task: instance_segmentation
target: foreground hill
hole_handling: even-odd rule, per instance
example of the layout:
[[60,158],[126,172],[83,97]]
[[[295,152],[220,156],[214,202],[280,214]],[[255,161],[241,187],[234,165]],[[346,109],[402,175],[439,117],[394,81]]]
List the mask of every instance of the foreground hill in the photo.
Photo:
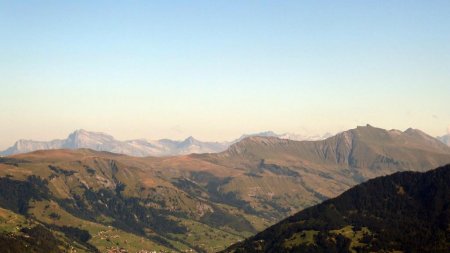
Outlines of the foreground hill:
[[[198,252],[216,251],[269,225],[268,221],[254,214],[246,212],[227,202],[227,197],[210,186],[220,180],[239,175],[220,166],[184,157],[162,159],[152,158],[138,158],[84,149],[74,150],[57,150],[39,151],[0,159],[0,206],[26,218],[41,224],[48,230],[61,233],[70,238],[73,231],[90,235],[83,240],[84,247],[94,247],[102,252],[111,247],[120,247],[134,253],[140,250],[179,251],[194,249]],[[201,185],[190,178],[205,177],[197,181],[208,180],[211,185]],[[209,173],[202,174],[203,170]]]
[[396,173],[392,175],[373,179],[350,189],[338,197],[306,209],[292,216],[256,235],[242,242],[232,246],[223,252],[243,253],[272,252],[277,253],[292,252],[447,252],[450,248],[450,164],[427,173],[407,172]]
[[113,247],[122,247],[131,251],[146,250],[167,250],[180,251],[192,249],[198,252],[215,252],[257,232],[292,214],[337,195],[364,180],[402,170],[425,171],[450,162],[450,148],[433,138],[417,130],[410,129],[406,131],[387,130],[366,126],[347,131],[322,141],[292,141],[269,137],[249,137],[233,145],[226,151],[216,154],[201,154],[173,157],[150,157],[142,158],[84,149],[72,150],[46,150],[0,158],[0,206],[39,224],[52,231],[64,234],[65,238],[71,238],[74,231],[78,234],[89,234],[82,242],[83,247],[95,247],[101,251]]
[[44,252],[49,253],[72,252],[98,252],[98,250],[90,245],[85,243],[91,236],[87,232],[74,228],[62,227],[59,231],[34,220],[30,219],[6,209],[0,208],[0,246],[1,252],[8,253],[27,253]]

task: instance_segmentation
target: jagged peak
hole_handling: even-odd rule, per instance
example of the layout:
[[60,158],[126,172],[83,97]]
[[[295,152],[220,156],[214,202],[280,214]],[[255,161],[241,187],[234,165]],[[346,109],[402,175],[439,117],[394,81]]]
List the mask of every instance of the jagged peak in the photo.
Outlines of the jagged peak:
[[190,136],[186,138],[185,141],[187,141],[192,142],[197,140],[192,136]]
[[77,129],[72,133],[80,134],[87,133],[90,132],[84,129]]
[[188,137],[184,140],[181,142],[180,143],[181,146],[185,146],[192,145],[200,142],[193,137],[194,136],[190,136]]
[[281,139],[275,136],[249,136],[247,137],[246,137],[239,142],[237,143],[255,142],[260,142],[258,143],[270,141],[271,142],[282,142],[286,141],[285,139]]
[[397,129],[392,129],[387,132],[398,135],[403,133],[403,132]]
[[413,134],[421,134],[421,135],[425,134],[424,132],[418,129],[410,128],[409,128],[405,130],[404,133]]
[[16,145],[29,142],[32,142],[34,140],[26,139],[20,139],[16,141],[15,144]]
[[266,131],[250,134],[244,134],[236,140],[234,141],[237,142],[249,137],[256,137],[254,136],[263,137],[278,137],[279,135],[274,132],[269,130],[270,131]]
[[410,135],[414,135],[419,136],[423,138],[430,139],[436,139],[434,138],[433,137],[418,129],[409,128],[405,130],[404,133]]
[[80,135],[105,135],[110,136],[110,135],[103,132],[90,131],[83,129],[76,129],[76,130],[71,133],[71,134]]
[[270,131],[265,131],[255,134],[256,135],[261,136],[265,136],[269,137],[274,136],[272,137],[279,135],[277,134],[273,131],[268,130]]
[[374,125],[367,124],[364,126],[357,126],[356,129],[352,129],[347,131],[356,130],[365,130],[380,131],[380,130],[382,131],[386,131],[385,129],[373,126]]
[[77,129],[68,136],[68,139],[72,139],[85,138],[90,138],[88,137],[94,138],[98,137],[105,138],[109,139],[114,140],[114,137],[111,135],[101,132],[97,132],[89,131],[82,129]]
[[279,145],[279,144],[291,142],[291,140],[285,139],[281,139],[277,137],[263,136],[249,136],[231,145],[227,150],[228,152],[236,154],[240,154],[241,153],[249,147],[252,146],[257,145],[270,146]]

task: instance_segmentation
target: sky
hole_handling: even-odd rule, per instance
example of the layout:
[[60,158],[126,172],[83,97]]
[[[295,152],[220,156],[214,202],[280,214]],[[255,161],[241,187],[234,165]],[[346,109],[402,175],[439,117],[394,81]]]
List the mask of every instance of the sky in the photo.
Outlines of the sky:
[[145,138],[150,139],[168,138],[179,139],[192,135],[201,140],[231,140],[243,134],[270,130],[281,133],[315,134],[332,133],[367,124],[388,129],[418,128],[434,136],[442,135],[450,131],[450,1],[381,1],[140,1],[0,1],[0,149],[10,146],[18,139],[46,140],[65,137],[76,129],[107,132],[119,139]]

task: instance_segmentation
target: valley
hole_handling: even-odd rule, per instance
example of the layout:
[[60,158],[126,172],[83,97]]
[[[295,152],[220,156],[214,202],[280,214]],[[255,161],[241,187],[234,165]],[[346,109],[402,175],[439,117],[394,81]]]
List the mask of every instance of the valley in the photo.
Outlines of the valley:
[[[296,141],[271,137],[252,136],[239,141],[223,152],[212,154],[197,154],[169,157],[136,157],[87,149],[71,149],[43,150],[0,158],[0,207],[30,222],[38,224],[59,238],[58,247],[75,247],[79,252],[95,250],[101,252],[117,248],[133,252],[141,250],[152,250],[164,252],[217,252],[274,224],[281,219],[333,197],[366,180],[400,171],[426,171],[450,162],[450,148],[437,140],[418,130],[410,129],[404,131],[379,129],[368,125],[349,130],[320,141]],[[23,238],[20,230],[16,238]]]
[[450,247],[450,164],[425,173],[411,172],[400,172],[387,176],[375,178],[352,188],[339,196],[312,207],[306,209],[290,217],[246,240],[232,246],[222,253],[254,253],[263,252],[272,253],[307,252],[425,252],[442,253],[447,252]]

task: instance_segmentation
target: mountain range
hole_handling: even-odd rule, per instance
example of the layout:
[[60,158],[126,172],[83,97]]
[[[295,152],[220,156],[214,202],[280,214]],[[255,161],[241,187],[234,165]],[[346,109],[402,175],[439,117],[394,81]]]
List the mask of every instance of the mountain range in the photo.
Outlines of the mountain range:
[[306,209],[290,217],[246,240],[232,246],[223,252],[232,253],[248,253],[331,252],[423,252],[444,253],[450,250],[450,165],[424,173],[412,172],[402,172],[374,179],[356,186],[337,197],[326,201],[320,204]]
[[450,146],[450,134],[446,134],[448,135],[444,135],[436,138],[438,139],[445,144],[449,146]]
[[285,217],[339,195],[351,187],[375,177],[387,175],[399,171],[425,171],[450,163],[450,147],[419,130],[409,129],[405,131],[381,129],[367,125],[348,130],[323,140],[313,141],[297,141],[273,137],[249,136],[233,144],[226,150],[218,153],[196,154],[167,157],[137,157],[88,149],[61,149],[36,151],[29,153],[12,155],[0,158],[0,209],[0,231],[8,231],[4,236],[17,241],[17,247],[29,243],[26,238],[34,236],[36,229],[49,237],[59,247],[74,247],[79,252],[105,251],[117,247],[133,252],[141,250],[215,252],[266,228]]
[[1,152],[0,155],[7,155],[31,152],[38,150],[61,149],[72,149],[87,148],[99,151],[105,151],[136,156],[167,156],[180,155],[194,153],[204,153],[225,151],[228,146],[228,143],[210,142],[202,142],[197,140],[192,137],[189,137],[182,141],[175,141],[167,139],[163,139],[155,141],[149,141],[142,139],[123,141],[116,140],[113,136],[99,132],[92,132],[80,129],[73,132],[66,139],[47,141],[19,140],[11,147]]
[[123,141],[119,141],[112,136],[101,132],[92,132],[81,129],[73,132],[65,139],[58,139],[50,141],[40,141],[26,140],[22,139],[18,141],[12,146],[0,152],[3,156],[30,152],[38,150],[61,149],[72,149],[87,148],[99,151],[105,151],[141,157],[148,156],[170,156],[183,155],[195,153],[216,153],[224,151],[232,144],[250,136],[266,136],[297,140],[318,140],[332,136],[328,133],[322,136],[318,135],[311,136],[285,133],[286,134],[277,134],[270,131],[247,135],[243,135],[239,138],[233,141],[225,142],[205,142],[197,140],[191,136],[182,141],[178,141],[167,139],[163,139],[151,141],[143,139],[139,139]]
[[[229,146],[242,140],[248,137],[260,136],[261,137],[273,137],[297,141],[313,141],[322,140],[333,136],[329,133],[322,135],[302,135],[290,133],[278,134],[272,131],[263,132],[252,134],[245,134],[238,138],[232,141],[218,142],[208,142],[200,141],[191,136],[181,141],[167,139],[163,139],[151,141],[144,139],[138,139],[122,141],[117,140],[112,136],[104,133],[88,131],[81,129],[73,132],[65,139],[57,139],[50,141],[38,141],[21,139],[14,143],[14,145],[0,152],[0,156],[25,153],[38,150],[61,149],[73,149],[86,148],[98,151],[105,151],[139,157],[152,156],[173,156],[200,153],[218,153],[226,150]],[[450,147],[450,135],[445,135],[436,138]]]

